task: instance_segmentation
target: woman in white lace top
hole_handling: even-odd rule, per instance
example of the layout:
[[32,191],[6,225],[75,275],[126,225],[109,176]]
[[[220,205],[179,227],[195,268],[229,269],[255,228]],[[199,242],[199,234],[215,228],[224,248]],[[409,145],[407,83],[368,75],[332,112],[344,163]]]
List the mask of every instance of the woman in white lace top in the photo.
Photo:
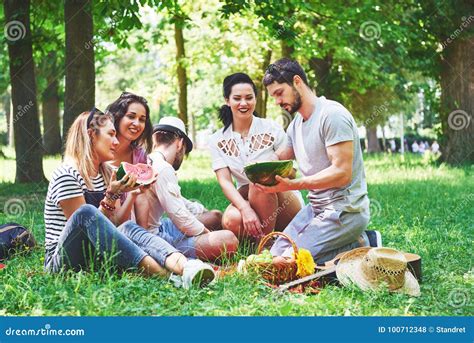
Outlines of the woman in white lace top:
[[[231,203],[224,212],[223,219],[223,227],[234,232],[239,238],[252,237],[257,239],[275,229],[280,231],[284,229],[301,208],[302,198],[300,192],[268,193],[259,192],[248,179],[244,172],[244,166],[252,162],[278,160],[275,152],[281,145],[286,143],[286,135],[282,128],[273,121],[257,117],[255,112],[257,88],[249,76],[243,73],[237,73],[228,76],[224,79],[223,88],[226,105],[222,106],[219,115],[224,127],[213,134],[209,140],[209,147],[212,157],[212,167],[216,174],[219,183],[225,195]],[[237,186],[233,183],[232,177],[236,180]]]

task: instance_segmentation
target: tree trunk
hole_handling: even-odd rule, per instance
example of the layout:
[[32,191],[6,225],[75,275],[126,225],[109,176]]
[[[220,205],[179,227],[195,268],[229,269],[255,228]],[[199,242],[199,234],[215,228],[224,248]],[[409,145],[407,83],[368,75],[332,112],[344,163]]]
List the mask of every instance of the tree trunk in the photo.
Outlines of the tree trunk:
[[473,147],[474,137],[474,125],[473,121],[474,109],[474,69],[471,68],[474,61],[474,36],[466,39],[458,38],[446,47],[442,63],[441,82],[441,117],[444,140],[441,144],[442,148],[442,159],[448,163],[454,165],[470,164],[474,163],[474,151]]
[[176,53],[177,71],[179,92],[178,109],[178,116],[185,124],[187,128],[188,126],[187,98],[187,77],[185,61],[185,50],[183,32],[183,28],[184,22],[177,17],[175,20],[175,35]]
[[285,58],[292,58],[292,56],[294,52],[294,48],[293,46],[288,44],[287,40],[284,39],[280,41],[281,43],[281,47],[282,57]]
[[332,56],[326,56],[324,59],[313,57],[309,60],[309,64],[310,68],[314,71],[315,75],[315,83],[312,88],[315,89],[317,94],[321,94],[330,99],[333,99],[329,83],[330,79],[329,75],[332,64]]
[[13,140],[14,142],[13,135],[12,117],[11,104],[11,96],[9,91],[7,90],[5,93],[3,100],[3,105],[5,113],[7,125],[7,142],[8,146],[13,146]]
[[257,96],[256,111],[260,118],[266,118],[266,108],[268,96],[266,89],[263,85],[262,79],[266,69],[270,63],[272,54],[272,50],[268,50],[265,54],[263,63],[261,67],[262,74],[257,77],[256,85],[258,91]]
[[16,21],[18,30],[11,35],[6,37],[8,46],[12,100],[13,106],[16,112],[13,120],[16,160],[16,174],[15,181],[20,183],[33,182],[40,182],[45,180],[42,162],[43,150],[42,146],[36,94],[36,84],[34,62],[32,52],[32,40],[30,28],[30,5],[29,0],[4,0],[5,20],[8,23]]
[[269,96],[268,92],[265,86],[263,97],[264,95],[262,110],[262,118],[266,118],[267,117],[266,115],[267,111],[267,107]]
[[65,63],[66,67],[65,84],[65,92],[63,126],[63,135],[66,136],[68,129],[79,114],[85,111],[90,111],[94,105],[95,101],[95,71],[94,58],[93,33],[92,4],[90,0],[66,0],[65,3],[64,15],[66,36],[66,44]]
[[[292,58],[292,56],[294,52],[294,48],[292,45],[288,45],[288,44],[287,40],[283,39],[279,42],[281,42],[281,47],[282,57],[285,58]],[[290,123],[292,119],[292,115],[291,117],[287,112],[282,110],[279,118],[277,118],[277,122],[279,122],[283,128],[285,130],[286,130]]]
[[367,137],[367,152],[370,153],[380,152],[381,150],[379,142],[377,136],[377,127],[369,128],[366,127]]
[[387,152],[387,146],[385,133],[384,124],[380,125],[382,133],[382,151]]
[[52,155],[61,153],[61,149],[60,120],[60,117],[59,81],[52,75],[48,75],[48,85],[42,95],[43,134],[43,143],[47,154]]

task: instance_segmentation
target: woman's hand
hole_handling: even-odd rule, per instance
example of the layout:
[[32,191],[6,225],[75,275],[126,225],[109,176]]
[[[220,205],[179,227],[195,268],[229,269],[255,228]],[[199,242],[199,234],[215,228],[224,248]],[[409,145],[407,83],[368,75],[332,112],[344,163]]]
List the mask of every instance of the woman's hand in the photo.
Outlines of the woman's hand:
[[133,196],[138,196],[138,195],[146,193],[151,187],[153,185],[156,183],[158,174],[154,174],[153,178],[153,182],[149,183],[151,184],[144,185],[140,185],[134,190],[129,193]]
[[263,236],[263,233],[261,228],[262,226],[258,216],[255,212],[250,206],[247,206],[241,210],[242,219],[244,227],[245,232],[249,235],[256,238],[259,238]]
[[110,183],[107,192],[117,195],[122,194],[120,193],[130,192],[135,190],[140,187],[139,186],[135,186],[137,178],[135,175],[131,174],[126,174],[121,180],[117,181],[116,177],[116,173],[115,171],[112,175]]
[[134,190],[129,193],[130,194],[133,196],[138,196],[138,195],[146,193],[156,181],[153,182],[153,183],[146,185],[139,185],[137,189]]

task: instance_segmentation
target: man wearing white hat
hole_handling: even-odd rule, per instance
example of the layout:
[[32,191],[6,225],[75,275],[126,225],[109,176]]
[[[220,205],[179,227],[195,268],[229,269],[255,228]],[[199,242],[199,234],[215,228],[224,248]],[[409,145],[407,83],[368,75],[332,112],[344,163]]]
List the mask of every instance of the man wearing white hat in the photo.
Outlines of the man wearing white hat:
[[[153,129],[153,150],[148,156],[148,162],[158,175],[157,180],[153,185],[149,197],[149,228],[183,253],[187,257],[211,260],[216,259],[225,255],[229,256],[237,250],[238,240],[232,232],[227,230],[211,231],[212,220],[205,220],[204,207],[188,200],[181,195],[176,172],[180,168],[185,154],[190,153],[194,145],[186,133],[185,124],[177,117],[164,117]],[[208,211],[211,217],[217,212]],[[165,212],[169,218],[161,218]]]

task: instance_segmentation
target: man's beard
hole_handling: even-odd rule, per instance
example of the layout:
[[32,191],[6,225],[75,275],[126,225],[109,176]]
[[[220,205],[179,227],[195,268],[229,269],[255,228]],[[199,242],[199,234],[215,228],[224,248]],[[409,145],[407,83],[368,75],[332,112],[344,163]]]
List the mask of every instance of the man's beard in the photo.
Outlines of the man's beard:
[[293,95],[295,99],[293,103],[291,105],[290,103],[290,108],[289,113],[292,115],[298,111],[302,105],[301,95],[300,94],[296,88],[292,86]]
[[183,148],[179,151],[177,152],[174,160],[172,165],[176,172],[177,171],[178,171],[183,161],[186,147],[184,145]]

